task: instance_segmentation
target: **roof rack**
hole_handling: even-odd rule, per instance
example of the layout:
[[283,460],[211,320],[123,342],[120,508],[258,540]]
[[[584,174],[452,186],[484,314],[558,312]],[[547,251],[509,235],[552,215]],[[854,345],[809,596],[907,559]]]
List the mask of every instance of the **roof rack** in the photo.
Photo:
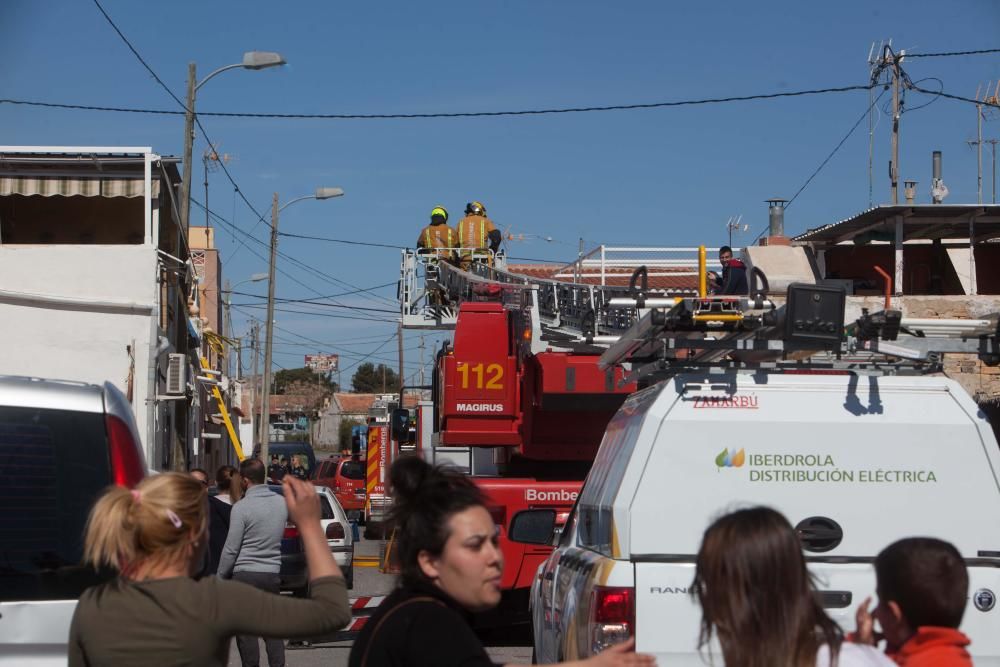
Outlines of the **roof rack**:
[[789,286],[786,304],[779,306],[765,298],[715,297],[677,299],[673,305],[652,308],[602,354],[599,365],[603,370],[618,365],[632,365],[626,382],[642,380],[652,375],[671,375],[689,369],[707,369],[718,372],[764,370],[800,372],[854,372],[868,374],[892,374],[940,372],[944,353],[975,354],[985,365],[1000,366],[1000,318],[996,315],[981,319],[905,318],[897,309],[870,313],[865,309],[856,321],[846,324],[846,296],[842,289],[829,286],[796,283]]

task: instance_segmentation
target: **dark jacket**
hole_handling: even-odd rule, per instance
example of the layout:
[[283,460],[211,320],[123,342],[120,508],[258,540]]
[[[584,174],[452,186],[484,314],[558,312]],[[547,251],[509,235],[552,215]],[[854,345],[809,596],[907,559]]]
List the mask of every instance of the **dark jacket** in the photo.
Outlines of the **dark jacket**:
[[749,292],[749,286],[747,278],[746,265],[740,260],[736,259],[732,259],[724,264],[722,272],[721,283],[721,287],[718,293],[725,295],[747,295]]
[[219,560],[228,535],[232,506],[225,502],[214,497],[209,497],[208,565],[206,574],[216,574],[218,570]]
[[404,584],[386,599],[367,622],[354,643],[349,658],[349,667],[495,667],[470,625],[471,615],[441,590],[431,584]]

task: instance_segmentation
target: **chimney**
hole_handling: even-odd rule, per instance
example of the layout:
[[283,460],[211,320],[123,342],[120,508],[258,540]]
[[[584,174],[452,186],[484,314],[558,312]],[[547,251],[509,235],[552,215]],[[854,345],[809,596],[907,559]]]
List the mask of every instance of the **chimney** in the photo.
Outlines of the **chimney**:
[[905,180],[904,183],[904,192],[906,203],[910,205],[914,204],[915,197],[915,193],[917,182],[910,180]]
[[931,194],[933,204],[941,204],[944,198],[948,196],[949,192],[942,179],[942,155],[941,151],[934,151],[932,155],[932,175]]
[[774,237],[784,237],[784,210],[789,200],[774,198],[767,200],[769,211],[769,236]]

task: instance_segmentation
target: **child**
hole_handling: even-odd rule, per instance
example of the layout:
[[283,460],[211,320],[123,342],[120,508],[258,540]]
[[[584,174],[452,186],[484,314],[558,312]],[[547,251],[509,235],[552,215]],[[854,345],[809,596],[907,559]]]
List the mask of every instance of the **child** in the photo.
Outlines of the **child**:
[[865,599],[857,611],[858,630],[854,638],[856,642],[874,645],[878,639],[873,629],[873,619],[878,619],[886,644],[886,653],[898,664],[904,667],[972,667],[973,662],[965,647],[970,644],[969,638],[958,630],[966,605],[969,584],[968,575],[962,556],[954,546],[942,540],[931,538],[907,538],[893,543],[882,551],[875,560],[876,586],[879,601],[872,613],[868,609],[871,598]]

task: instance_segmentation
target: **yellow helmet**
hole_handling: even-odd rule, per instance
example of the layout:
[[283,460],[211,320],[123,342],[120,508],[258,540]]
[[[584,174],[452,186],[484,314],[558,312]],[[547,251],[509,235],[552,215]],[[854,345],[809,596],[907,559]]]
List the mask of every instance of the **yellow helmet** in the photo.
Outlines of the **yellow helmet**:
[[436,216],[442,216],[444,221],[447,222],[448,218],[448,213],[446,209],[442,206],[438,206],[433,209],[432,210],[430,215],[432,222]]
[[473,215],[486,216],[486,211],[485,206],[479,201],[474,201],[467,204],[465,211],[465,215]]

